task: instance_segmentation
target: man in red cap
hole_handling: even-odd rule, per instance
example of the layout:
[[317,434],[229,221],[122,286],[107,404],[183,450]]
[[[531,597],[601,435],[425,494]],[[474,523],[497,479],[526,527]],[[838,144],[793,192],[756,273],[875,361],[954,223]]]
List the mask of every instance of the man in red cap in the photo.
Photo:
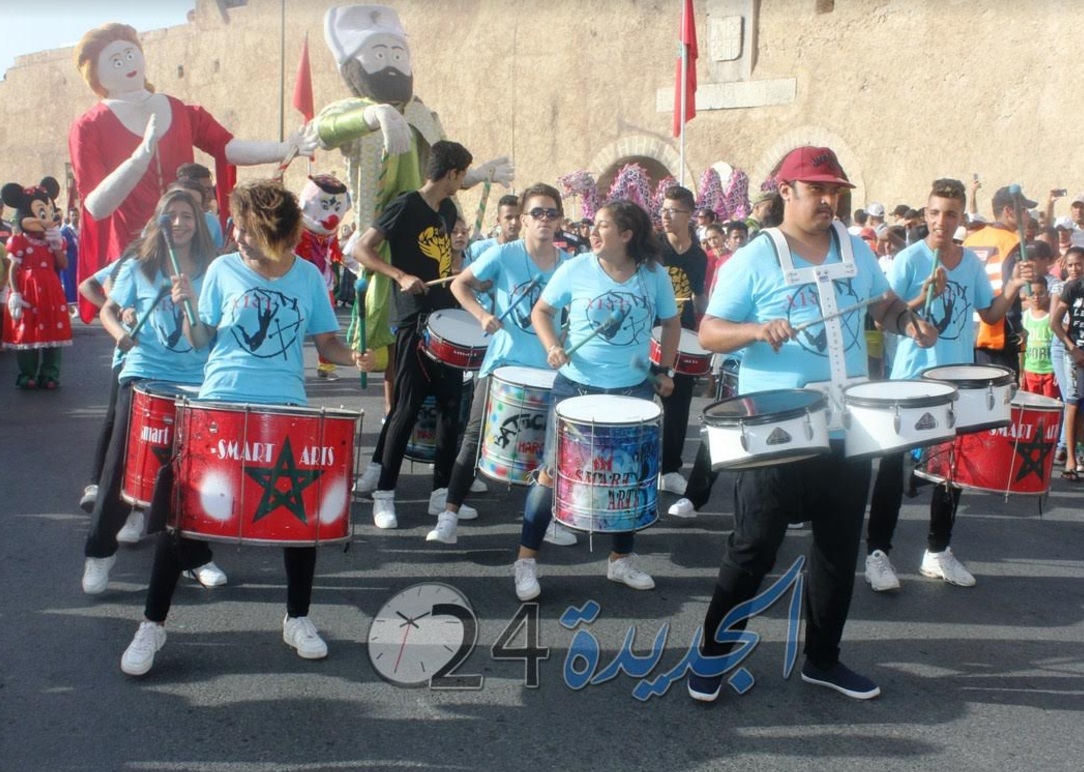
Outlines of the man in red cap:
[[[738,387],[745,407],[760,415],[756,392],[810,388],[824,391],[838,416],[844,385],[868,377],[863,310],[832,314],[872,298],[868,312],[888,331],[912,337],[923,347],[936,342],[936,330],[916,318],[892,292],[868,245],[834,220],[842,189],[851,187],[834,153],[828,148],[800,147],[786,155],[776,176],[784,207],[782,223],[739,250],[721,269],[700,330],[700,344],[720,354],[744,349]],[[719,657],[730,652],[734,633],[745,628],[744,618],[721,629],[727,614],[756,595],[792,522],[811,521],[813,536],[805,597],[806,639],[801,679],[859,699],[875,698],[881,691],[871,680],[851,671],[839,661],[839,645],[849,609],[871,473],[871,461],[845,457],[842,428],[830,432],[830,451],[819,456],[739,471],[735,485],[735,525],[725,544],[715,589],[705,617],[702,657]],[[701,659],[695,662],[687,684],[691,698],[713,702],[722,689],[721,660]]]

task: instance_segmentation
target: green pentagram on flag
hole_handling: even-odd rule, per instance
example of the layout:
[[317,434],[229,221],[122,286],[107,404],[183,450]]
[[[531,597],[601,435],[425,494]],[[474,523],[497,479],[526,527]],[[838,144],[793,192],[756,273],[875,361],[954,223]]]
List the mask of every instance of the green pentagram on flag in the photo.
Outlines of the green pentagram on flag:
[[[244,471],[263,488],[263,494],[252,521],[254,523],[269,515],[279,507],[286,507],[302,524],[308,524],[301,494],[304,489],[313,483],[322,475],[324,470],[315,469],[307,471],[298,470],[288,437],[272,468],[244,467]],[[285,480],[289,487],[284,491],[278,487],[280,480]]]

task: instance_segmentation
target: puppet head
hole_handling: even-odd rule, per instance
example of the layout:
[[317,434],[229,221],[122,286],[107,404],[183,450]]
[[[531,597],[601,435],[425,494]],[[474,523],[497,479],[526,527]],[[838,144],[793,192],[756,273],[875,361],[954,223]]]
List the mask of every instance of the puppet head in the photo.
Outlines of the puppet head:
[[140,40],[135,29],[125,24],[109,23],[86,32],[74,50],[75,63],[84,79],[95,93],[104,98],[143,89],[154,91],[153,87],[145,78],[145,60]]
[[60,191],[59,184],[54,177],[46,177],[36,186],[24,187],[17,183],[6,183],[0,191],[0,197],[6,205],[15,210],[14,225],[16,232],[43,234],[46,230],[59,226],[63,219],[55,201]]
[[335,232],[352,205],[346,185],[332,175],[316,175],[310,177],[302,191],[299,200],[302,212],[303,225],[307,230],[320,235],[327,235]]
[[395,11],[389,7],[376,5],[355,5],[329,8],[325,16],[325,39],[338,64],[341,74],[355,96],[368,98],[380,103],[404,105],[410,101],[413,95],[412,61],[404,30]]

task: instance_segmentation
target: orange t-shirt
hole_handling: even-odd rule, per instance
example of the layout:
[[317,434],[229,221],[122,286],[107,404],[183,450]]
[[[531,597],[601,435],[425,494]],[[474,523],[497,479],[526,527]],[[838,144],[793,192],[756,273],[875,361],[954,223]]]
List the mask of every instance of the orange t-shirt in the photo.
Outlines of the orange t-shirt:
[[[1018,234],[1002,225],[994,224],[983,228],[968,236],[964,242],[964,246],[974,251],[983,262],[995,295],[1002,294],[1002,263],[1019,244]],[[1001,350],[1005,348],[1005,324],[1003,319],[992,326],[980,321],[975,346],[979,348]]]

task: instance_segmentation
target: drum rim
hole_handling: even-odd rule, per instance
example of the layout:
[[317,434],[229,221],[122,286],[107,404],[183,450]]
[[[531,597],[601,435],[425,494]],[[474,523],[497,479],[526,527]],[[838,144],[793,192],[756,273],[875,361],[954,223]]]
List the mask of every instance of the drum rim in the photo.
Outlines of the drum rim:
[[[775,389],[741,394],[711,403],[703,409],[701,418],[703,423],[710,427],[728,427],[742,425],[757,425],[793,419],[811,412],[817,412],[827,408],[827,397],[821,392],[811,389]],[[785,393],[803,393],[817,397],[809,405],[793,407],[780,411],[752,416],[724,416],[710,415],[709,411],[721,404],[758,395],[773,395]]]
[[[894,381],[871,381],[851,386],[844,389],[845,407],[882,408],[890,407],[911,408],[919,408],[936,407],[950,404],[958,399],[958,391],[953,384],[933,379],[903,379]],[[951,389],[946,394],[930,394],[896,398],[885,396],[868,396],[852,395],[851,391],[856,388],[893,383],[916,383],[926,385],[936,384]]]
[[[921,379],[948,384],[959,389],[973,389],[984,388],[988,386],[1004,387],[1016,383],[1016,377],[1011,369],[998,365],[980,365],[955,364],[951,365],[938,365],[924,369],[921,373]],[[935,377],[930,374],[934,371],[954,367],[981,367],[1001,371],[1001,375],[992,379],[971,378],[953,379]]]
[[826,444],[822,446],[813,445],[803,446],[800,453],[795,453],[793,448],[787,451],[775,451],[768,453],[759,453],[755,455],[745,455],[730,462],[711,462],[711,468],[713,472],[725,471],[740,472],[783,463],[794,463],[829,454],[833,451],[830,446]]
[[[142,379],[132,385],[133,391],[157,397],[173,397],[184,396],[185,390],[189,390],[198,395],[201,385],[199,384],[174,382],[161,379]],[[165,389],[177,389],[178,393],[170,393]]]
[[[678,351],[687,355],[699,358],[707,357],[710,358],[714,353],[700,346],[697,331],[682,327],[679,331],[679,342]],[[686,338],[691,335],[698,350],[691,351],[680,348],[680,341]],[[652,328],[652,343],[661,344],[662,325],[657,325]]]
[[194,400],[185,399],[177,401],[178,409],[190,410],[194,409],[241,414],[247,413],[285,415],[297,417],[308,417],[312,418],[324,416],[332,418],[357,420],[363,417],[364,411],[355,411],[344,408],[329,408],[305,406],[269,404],[257,403],[241,403],[212,400]]
[[[490,374],[494,379],[504,384],[523,387],[552,389],[553,382],[558,375],[558,371],[540,367],[533,367],[526,365],[516,365],[503,365],[492,370]],[[502,371],[511,371],[514,370],[524,370],[543,374],[547,376],[552,376],[549,385],[545,386],[538,384],[529,384],[518,381],[509,380],[509,378],[500,376]]]
[[[555,417],[578,424],[591,423],[604,426],[633,426],[656,421],[662,417],[662,410],[654,401],[632,396],[616,394],[589,394],[570,397],[562,400],[554,406]],[[568,403],[590,398],[598,398],[622,400],[630,400],[654,408],[654,412],[649,415],[622,420],[612,419],[600,420],[593,418],[585,419],[571,416],[561,412],[562,405],[568,407]]]

